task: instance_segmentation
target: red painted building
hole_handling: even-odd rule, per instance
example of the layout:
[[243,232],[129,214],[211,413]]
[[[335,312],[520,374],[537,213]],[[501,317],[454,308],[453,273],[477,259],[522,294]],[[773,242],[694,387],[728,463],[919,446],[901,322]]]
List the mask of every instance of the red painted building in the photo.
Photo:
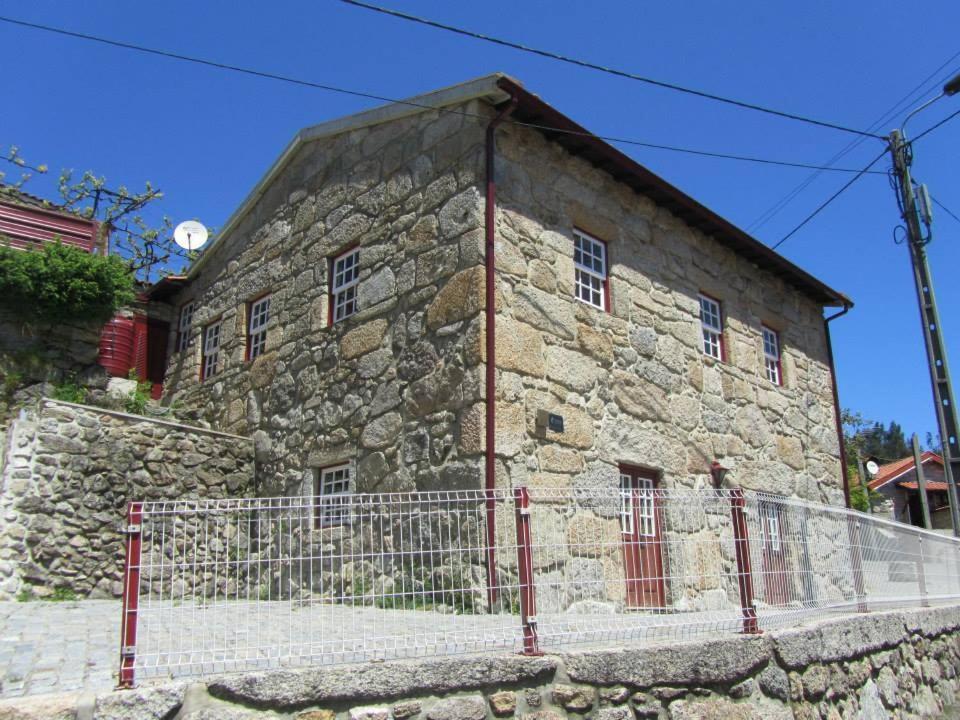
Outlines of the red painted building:
[[60,242],[92,253],[100,246],[101,223],[55,206],[48,201],[8,186],[1,186],[0,191],[0,244],[20,249],[34,249],[48,242]]
[[[34,250],[46,243],[60,243],[92,253],[107,252],[109,238],[98,221],[58,207],[48,201],[10,186],[0,186],[0,244],[20,250]],[[141,300],[135,307],[124,309],[106,323],[101,332],[98,362],[113,376],[127,377],[135,369],[138,377],[153,383],[153,397],[159,397],[162,387],[169,323],[165,320],[152,317],[145,300]]]

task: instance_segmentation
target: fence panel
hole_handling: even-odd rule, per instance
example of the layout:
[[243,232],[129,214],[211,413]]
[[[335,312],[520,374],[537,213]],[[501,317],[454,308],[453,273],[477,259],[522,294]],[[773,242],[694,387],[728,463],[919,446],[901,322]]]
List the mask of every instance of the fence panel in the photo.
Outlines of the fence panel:
[[326,498],[287,498],[133,503],[129,514],[121,682],[158,675],[181,675],[491,650],[534,652],[595,643],[659,641],[720,633],[761,631],[830,613],[893,606],[919,606],[960,598],[960,541],[840,508],[739,490],[692,490],[598,487],[333,496]]
[[[136,663],[138,675],[184,674],[414,656],[517,647],[515,611],[518,597],[513,509],[507,493],[490,496],[496,513],[496,545],[487,542],[488,497],[482,492],[379,495],[334,496],[325,500],[289,498],[157,503],[143,503]],[[506,558],[513,552],[513,563],[501,563],[491,593],[486,573],[488,549]]]

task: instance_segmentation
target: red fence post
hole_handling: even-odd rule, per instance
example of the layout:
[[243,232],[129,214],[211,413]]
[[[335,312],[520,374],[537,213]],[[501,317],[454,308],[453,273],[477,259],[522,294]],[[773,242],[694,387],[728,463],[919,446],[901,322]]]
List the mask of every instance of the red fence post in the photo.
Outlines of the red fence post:
[[519,579],[519,593],[523,639],[523,655],[543,655],[538,646],[535,588],[533,576],[532,541],[529,493],[527,487],[523,486],[514,489]]
[[733,488],[730,492],[731,509],[738,583],[743,621],[743,632],[749,634],[756,634],[760,633],[753,595],[753,584],[750,559],[749,538],[748,528],[744,511],[746,503],[742,488]]
[[855,515],[848,515],[847,522],[847,527],[851,551],[851,558],[853,575],[854,589],[857,601],[857,612],[868,612],[863,571],[862,545],[860,521]]
[[143,503],[139,502],[129,502],[128,507],[127,524],[125,529],[126,537],[126,547],[122,604],[121,644],[120,655],[119,688],[133,688],[135,678],[135,661],[138,606],[140,583],[142,539],[141,528]]

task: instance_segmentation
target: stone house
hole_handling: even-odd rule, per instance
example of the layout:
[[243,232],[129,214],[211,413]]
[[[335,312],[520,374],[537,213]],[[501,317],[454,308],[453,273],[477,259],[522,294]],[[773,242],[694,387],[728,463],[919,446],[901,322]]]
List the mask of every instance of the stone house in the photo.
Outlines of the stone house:
[[[924,525],[915,460],[912,455],[883,465],[868,485],[870,490],[882,496],[882,500],[873,500],[874,512],[887,515],[894,520],[920,527]],[[932,529],[951,529],[951,524],[948,497],[948,489],[942,457],[931,451],[921,453],[921,463],[926,484]]]
[[712,460],[729,467],[731,480],[745,487],[841,505],[845,500],[825,306],[850,307],[844,297],[587,131],[507,76],[497,74],[301,130],[185,277],[167,279],[154,288],[154,301],[170,305],[174,316],[163,396],[219,430],[254,437],[261,496],[462,489],[525,484],[532,487],[695,487],[709,484]]

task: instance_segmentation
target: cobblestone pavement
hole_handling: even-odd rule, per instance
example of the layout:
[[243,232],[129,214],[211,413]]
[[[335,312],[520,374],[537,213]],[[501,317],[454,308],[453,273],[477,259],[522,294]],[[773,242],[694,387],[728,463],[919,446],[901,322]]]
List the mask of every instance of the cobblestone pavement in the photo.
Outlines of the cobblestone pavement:
[[5,697],[75,690],[103,691],[113,688],[119,648],[120,603],[112,600],[87,600],[80,602],[0,602],[0,697]]

